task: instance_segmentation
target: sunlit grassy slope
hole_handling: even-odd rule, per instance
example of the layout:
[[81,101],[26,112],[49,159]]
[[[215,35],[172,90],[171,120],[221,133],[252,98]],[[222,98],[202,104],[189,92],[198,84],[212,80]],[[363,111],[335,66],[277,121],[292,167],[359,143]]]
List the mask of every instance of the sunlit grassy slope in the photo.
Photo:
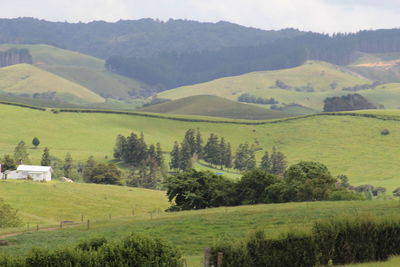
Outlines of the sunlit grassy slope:
[[105,97],[110,97],[118,99],[123,98],[129,98],[129,92],[138,90],[145,85],[139,81],[115,74],[105,71],[105,61],[88,55],[47,45],[22,45],[6,44],[0,46],[0,50],[5,50],[11,48],[25,48],[29,50],[33,58],[33,64],[38,67],[53,73],[89,89],[94,92]]
[[70,102],[80,101],[93,102],[104,102],[103,98],[84,87],[34,66],[27,64],[18,64],[6,67],[0,69],[0,90],[3,91],[18,94],[28,94],[50,92],[54,91],[63,98],[67,99],[71,97],[76,99],[70,99]]
[[112,217],[131,216],[133,212],[138,215],[159,209],[163,210],[169,206],[165,193],[161,191],[124,187],[120,186],[70,183],[53,182],[47,183],[43,183],[19,181],[0,181],[0,197],[17,209],[25,222],[44,224],[55,224],[61,221],[81,221],[82,214],[86,219],[97,220],[105,220],[111,215]]
[[[385,82],[393,80],[388,78],[381,77],[380,71],[384,71],[384,75],[394,75],[393,71],[388,70],[384,68],[356,67],[352,65],[348,68],[344,68],[323,62],[314,61],[310,61],[302,66],[290,69],[250,73],[238,76],[224,78],[205,83],[182,87],[166,91],[159,94],[160,98],[177,99],[194,95],[208,94],[219,96],[233,100],[237,100],[238,96],[245,92],[255,96],[266,98],[274,98],[282,104],[286,104],[295,103],[316,110],[322,110],[324,101],[328,97],[338,96],[356,93],[349,91],[343,91],[342,88],[357,85],[370,84],[374,81],[379,80]],[[356,91],[375,104],[381,104],[388,108],[398,108],[399,106],[397,99],[400,99],[400,83],[391,83],[382,85],[372,89]],[[295,89],[280,89],[275,86],[276,79],[284,82],[284,83],[293,87],[309,86],[313,88],[314,92],[298,91]],[[390,55],[382,54],[384,55],[364,55],[357,64],[362,64],[365,62],[376,62]],[[376,76],[365,75],[369,80],[354,73],[360,68],[364,70],[359,74],[366,74],[363,72],[370,72]],[[335,89],[330,86],[336,81]]]
[[193,115],[211,116],[231,118],[242,119],[251,119],[255,120],[281,118],[290,116],[289,114],[279,111],[272,110],[252,105],[235,102],[221,97],[206,95],[199,95],[197,96],[191,96],[169,102],[149,106],[141,109],[142,111],[160,113],[180,114]]
[[[334,175],[345,174],[349,176],[350,182],[356,185],[368,183],[377,186],[384,186],[391,190],[400,185],[400,151],[398,147],[400,140],[400,120],[383,120],[363,117],[345,116],[316,116],[260,125],[247,125],[224,123],[192,122],[126,115],[108,114],[66,113],[54,114],[50,112],[39,111],[4,105],[0,105],[0,123],[2,127],[0,134],[0,148],[1,154],[12,153],[15,146],[20,140],[25,140],[29,145],[33,137],[37,136],[41,142],[40,148],[49,147],[52,154],[60,158],[64,158],[66,153],[70,152],[75,160],[86,160],[88,156],[93,155],[98,160],[102,161],[112,159],[113,148],[116,136],[122,134],[127,135],[133,131],[137,133],[143,132],[148,143],[160,142],[164,151],[170,151],[175,140],[181,140],[186,130],[190,128],[199,128],[206,139],[210,132],[225,137],[226,141],[231,142],[234,150],[240,143],[253,142],[257,139],[262,149],[270,151],[274,145],[287,155],[289,163],[295,163],[301,160],[314,160],[327,164]],[[38,163],[43,149],[29,149],[34,163]],[[364,112],[393,115],[395,119],[400,119],[400,111],[365,111]],[[386,128],[392,132],[386,136],[381,135],[381,131]],[[258,158],[262,157],[263,150],[257,153]]]
[[[310,103],[300,103],[301,99],[311,97],[306,93],[297,92],[293,90],[278,89],[275,85],[276,80],[282,81],[286,84],[293,87],[309,86],[313,87],[318,97],[319,93],[323,95],[339,91],[344,87],[353,86],[357,84],[362,84],[369,83],[369,81],[346,70],[337,66],[328,63],[315,61],[308,61],[303,65],[295,68],[273,71],[266,71],[250,73],[238,76],[228,77],[205,83],[181,87],[160,93],[159,97],[172,99],[176,99],[192,95],[207,94],[221,96],[229,99],[236,100],[239,95],[243,93],[250,93],[265,97],[273,97],[281,102],[288,103],[295,102],[301,104],[307,104],[307,106],[314,108],[321,108],[322,105],[318,99],[314,100],[309,100]],[[331,83],[336,83],[335,89],[331,88]]]
[[400,53],[369,54],[365,53],[360,53],[354,62],[353,62],[347,67],[352,70],[370,79],[387,83],[400,82],[400,65],[399,67],[400,59]]

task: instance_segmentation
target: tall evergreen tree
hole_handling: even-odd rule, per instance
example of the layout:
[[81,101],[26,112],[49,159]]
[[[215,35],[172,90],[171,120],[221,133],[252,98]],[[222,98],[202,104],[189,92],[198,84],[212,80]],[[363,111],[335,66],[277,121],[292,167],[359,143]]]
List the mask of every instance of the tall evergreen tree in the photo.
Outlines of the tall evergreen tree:
[[228,143],[226,149],[224,160],[224,166],[227,168],[232,168],[232,154],[231,145],[232,144]]
[[261,169],[269,173],[271,173],[272,165],[269,155],[268,151],[265,151],[265,152],[261,160],[260,166],[260,170]]
[[41,162],[41,166],[51,166],[51,162],[49,150],[46,146],[43,152]]
[[210,135],[205,146],[204,145],[203,158],[205,161],[214,165],[218,165],[219,163],[219,159],[218,161],[219,155],[219,149],[218,136],[213,134],[210,134]]
[[126,142],[127,142],[125,137],[121,135],[118,135],[116,139],[116,144],[114,148],[114,154],[113,154],[115,159],[120,160],[122,159],[123,155],[125,152],[126,146]]
[[196,135],[196,139],[195,144],[196,142],[196,153],[199,159],[202,159],[203,155],[203,148],[202,146],[203,142],[202,137],[200,131],[199,127],[198,129],[197,127]]
[[65,177],[70,178],[72,173],[73,167],[73,160],[70,153],[67,153],[65,158],[63,167],[64,175]]
[[27,149],[24,141],[20,141],[15,148],[14,153],[14,158],[18,165],[19,164],[30,164],[29,154],[27,151]]
[[271,173],[277,175],[282,175],[284,174],[287,167],[287,165],[286,156],[281,152],[277,151],[275,147],[273,147],[273,152],[271,156]]
[[185,134],[184,141],[183,139],[182,146],[185,142],[186,143],[188,151],[191,155],[192,157],[196,152],[196,148],[197,146],[196,141],[195,130],[193,129],[188,129]]
[[192,156],[193,156],[191,147],[189,146],[191,145],[186,142],[182,144],[181,150],[180,169],[185,171],[191,168],[192,168]]
[[156,160],[158,165],[162,170],[164,167],[164,160],[163,151],[162,151],[160,143],[157,143],[156,146]]
[[221,168],[222,169],[225,165],[225,161],[227,149],[224,138],[222,137],[219,144],[218,149],[217,157],[216,161],[217,163]]
[[174,146],[171,152],[171,156],[170,167],[172,169],[180,169],[180,164],[181,154],[179,145],[177,141],[175,141],[174,144]]
[[91,177],[92,177],[93,171],[96,165],[96,163],[93,157],[94,156],[90,156],[86,162],[85,163],[83,173],[83,177],[86,182],[89,182]]

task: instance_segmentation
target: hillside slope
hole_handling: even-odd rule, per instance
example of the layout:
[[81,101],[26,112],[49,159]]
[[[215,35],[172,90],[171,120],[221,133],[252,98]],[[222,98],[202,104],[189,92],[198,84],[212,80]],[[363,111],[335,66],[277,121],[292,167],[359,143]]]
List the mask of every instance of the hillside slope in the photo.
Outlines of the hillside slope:
[[104,102],[105,99],[84,87],[34,66],[26,64],[18,64],[6,67],[0,69],[0,90],[16,94],[26,94],[31,95],[35,93],[39,93],[56,92],[56,97],[72,103],[91,102],[93,103]]
[[[352,87],[358,85],[368,85],[377,80],[381,81],[386,79],[372,79],[380,77],[365,75],[371,78],[371,81],[356,73],[358,67],[351,66],[345,68],[322,62],[314,61],[310,61],[305,64],[296,68],[273,71],[251,73],[239,76],[228,77],[197,85],[182,87],[162,92],[157,95],[161,98],[176,99],[193,95],[204,94],[211,94],[234,100],[237,100],[241,94],[246,93],[258,97],[269,98],[273,97],[283,106],[293,103],[316,110],[322,111],[324,101],[326,97],[340,96],[355,93],[361,94],[375,104],[382,104],[385,108],[392,109],[397,109],[399,106],[397,99],[400,99],[400,83],[395,83],[383,84],[372,88],[355,91],[341,90],[346,87]],[[366,56],[366,55],[353,64],[373,64],[368,62],[381,62],[382,58]],[[381,57],[386,58],[390,58],[391,63],[397,54],[382,54]],[[289,88],[284,89],[278,87],[276,83],[279,80]],[[371,68],[369,71],[375,75],[379,76],[380,74]],[[382,69],[386,73],[391,73],[392,70]]]
[[86,219],[97,220],[105,220],[110,214],[114,217],[125,216],[131,216],[133,209],[135,214],[143,214],[155,209],[161,209],[163,210],[169,206],[165,192],[153,190],[107,185],[53,182],[47,183],[36,183],[20,181],[0,181],[0,192],[1,198],[12,204],[14,208],[18,209],[24,220],[31,223],[50,224],[58,223],[61,221],[81,221],[82,214]]
[[77,52],[46,45],[25,45],[3,44],[0,47],[0,51],[12,48],[23,48],[28,49],[32,56],[33,64],[38,67],[78,84],[106,98],[122,99],[126,99],[130,98],[130,94],[139,95],[149,89],[147,85],[136,80],[108,72],[104,68],[105,61],[101,59]]
[[241,119],[259,120],[280,118],[292,116],[283,112],[266,109],[252,105],[240,103],[225,99],[221,97],[206,95],[199,95],[197,96],[191,96],[169,102],[154,105],[143,108],[139,110],[141,111],[159,113],[179,114],[186,115],[191,115],[210,116],[230,118]]
[[[329,167],[333,175],[346,174],[353,185],[368,184],[387,187],[389,191],[399,186],[400,182],[398,175],[400,171],[400,152],[398,148],[400,141],[400,111],[389,111],[394,120],[384,120],[364,117],[346,116],[324,116],[320,115],[255,125],[207,122],[183,121],[132,115],[85,113],[62,113],[58,114],[5,105],[0,105],[2,131],[0,131],[0,150],[3,154],[7,153],[12,154],[15,146],[20,140],[25,140],[29,145],[33,137],[38,137],[41,142],[39,149],[28,149],[34,164],[39,163],[44,146],[49,147],[51,154],[59,158],[64,158],[66,153],[70,152],[75,161],[84,161],[92,154],[98,162],[112,159],[113,148],[115,144],[115,139],[118,134],[128,135],[133,131],[137,133],[143,132],[148,144],[160,142],[164,151],[171,151],[174,141],[180,141],[188,128],[200,128],[204,140],[212,133],[225,138],[226,141],[231,143],[234,152],[240,143],[258,141],[261,149],[256,155],[259,161],[264,150],[271,151],[273,146],[285,153],[290,164],[303,160],[320,161]],[[382,129],[390,129],[390,134],[385,136],[381,135]],[[388,111],[366,111],[375,114],[381,114]],[[194,118],[186,116],[187,121]],[[35,127],[30,127],[34,121]]]
[[[295,68],[273,71],[267,71],[250,73],[238,76],[228,77],[205,83],[181,87],[163,92],[158,95],[160,98],[177,99],[188,96],[204,94],[216,95],[230,99],[235,100],[243,93],[248,93],[258,96],[268,98],[272,97],[282,103],[295,103],[315,109],[321,109],[323,104],[322,102],[325,97],[337,94],[346,94],[340,90],[344,87],[353,86],[359,84],[367,84],[371,82],[342,68],[328,63],[316,61],[309,61],[305,64]],[[284,89],[277,87],[276,82],[279,80],[291,88]]]

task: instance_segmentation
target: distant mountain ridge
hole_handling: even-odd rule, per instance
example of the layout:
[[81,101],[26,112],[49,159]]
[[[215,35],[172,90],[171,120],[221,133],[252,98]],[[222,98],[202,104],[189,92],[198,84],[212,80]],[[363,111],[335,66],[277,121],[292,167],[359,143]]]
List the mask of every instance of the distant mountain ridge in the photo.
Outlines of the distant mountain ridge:
[[31,18],[17,18],[15,19],[0,19],[0,43],[29,44],[46,44],[80,52],[105,59],[114,55],[142,57],[153,56],[163,52],[188,53],[197,51],[216,50],[228,47],[253,46],[274,42],[279,39],[295,37],[304,33],[294,29],[287,29],[275,31],[268,31],[246,27],[227,22],[206,23],[184,20],[170,20],[166,22],[151,19],[129,20],[123,20],[113,23],[101,21],[85,23],[52,22]]

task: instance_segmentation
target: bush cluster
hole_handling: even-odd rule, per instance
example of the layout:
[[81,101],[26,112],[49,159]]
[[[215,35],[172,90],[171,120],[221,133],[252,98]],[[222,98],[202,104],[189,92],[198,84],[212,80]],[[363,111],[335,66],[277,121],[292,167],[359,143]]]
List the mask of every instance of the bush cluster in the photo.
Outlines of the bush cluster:
[[400,254],[400,220],[378,220],[374,218],[362,217],[364,218],[350,218],[332,219],[315,223],[310,234],[289,233],[276,240],[266,238],[263,232],[258,232],[247,240],[237,243],[218,244],[213,247],[211,260],[214,265],[217,261],[217,252],[223,252],[223,262],[222,266],[260,266],[277,267],[281,266],[294,267],[304,266],[304,267],[325,265],[332,264],[343,264],[374,261],[382,261],[387,260],[389,256]]
[[346,200],[359,200],[363,199],[361,194],[347,189],[339,184],[337,179],[331,176],[326,166],[317,162],[303,162],[292,165],[285,173],[283,178],[269,173],[262,169],[256,169],[244,173],[240,180],[235,181],[207,171],[197,171],[193,169],[167,178],[166,184],[168,200],[174,204],[169,210],[171,211],[197,209],[224,206],[245,205],[263,203],[278,203],[296,201]]
[[181,261],[181,254],[179,250],[159,239],[153,239],[134,234],[132,234],[118,241],[109,241],[103,238],[98,238],[82,242],[73,248],[65,248],[52,251],[43,249],[33,249],[26,257],[10,257],[6,256],[0,257],[0,266],[15,267],[61,266],[80,266],[91,267],[114,266],[133,266],[154,267],[152,266],[174,267],[179,266]]

